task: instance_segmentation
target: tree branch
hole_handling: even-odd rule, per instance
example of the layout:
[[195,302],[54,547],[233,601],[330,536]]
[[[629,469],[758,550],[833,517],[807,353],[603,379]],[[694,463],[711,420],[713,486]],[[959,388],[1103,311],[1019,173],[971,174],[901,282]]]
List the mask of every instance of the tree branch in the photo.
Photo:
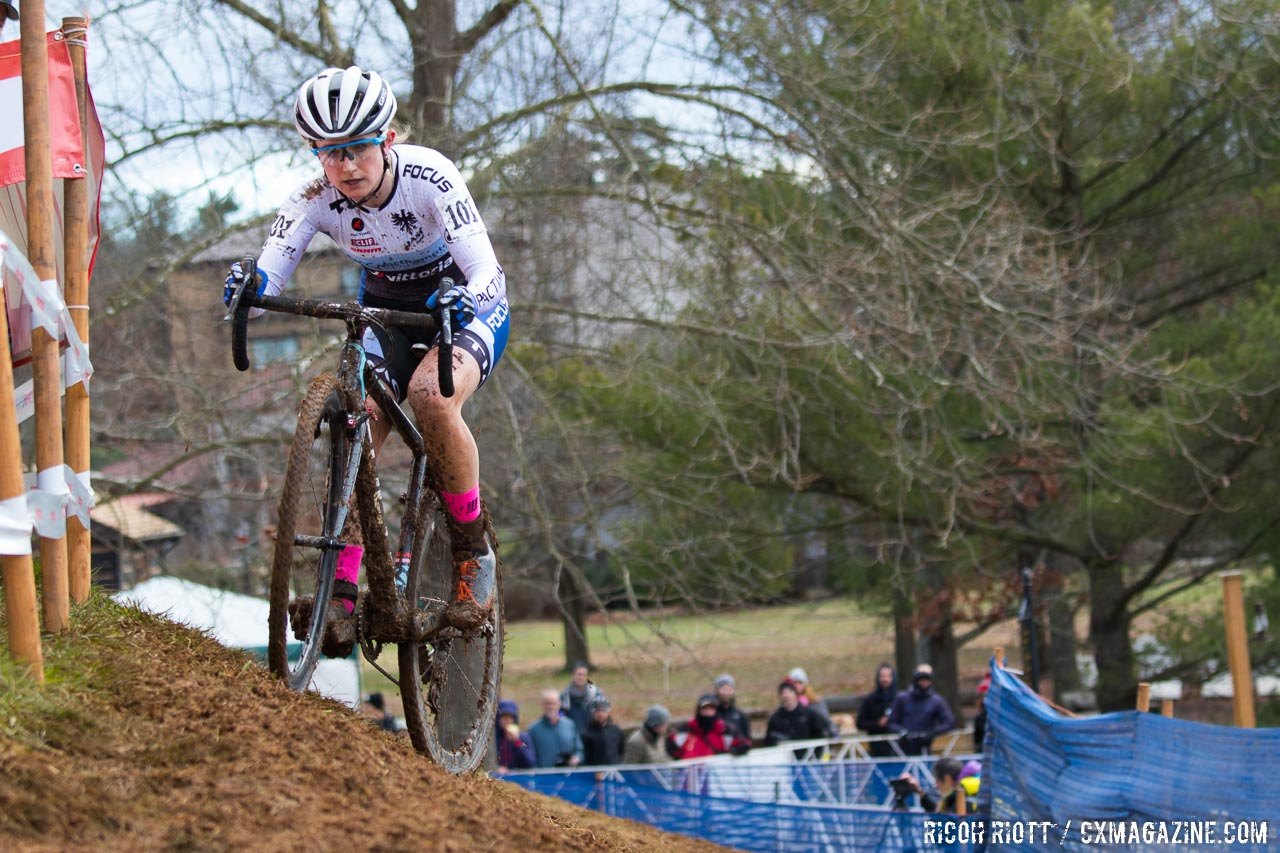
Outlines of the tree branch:
[[478,22],[466,31],[456,34],[453,43],[453,49],[461,55],[470,52],[483,37],[503,23],[524,0],[500,0],[481,16]]
[[327,48],[322,44],[303,38],[285,25],[284,21],[264,14],[241,0],[213,0],[217,4],[227,7],[260,26],[282,42],[297,50],[317,58],[333,67],[345,67],[354,64],[354,55],[350,49],[339,50]]

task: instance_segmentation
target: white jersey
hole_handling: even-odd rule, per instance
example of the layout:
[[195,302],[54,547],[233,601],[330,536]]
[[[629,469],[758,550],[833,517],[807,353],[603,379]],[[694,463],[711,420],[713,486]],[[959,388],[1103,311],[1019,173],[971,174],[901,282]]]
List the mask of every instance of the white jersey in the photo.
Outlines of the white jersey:
[[266,294],[280,294],[316,232],[327,234],[363,270],[361,301],[418,311],[446,274],[476,294],[479,317],[491,313],[505,300],[506,281],[477,208],[455,164],[435,150],[414,145],[395,145],[389,154],[391,170],[386,179],[395,182],[387,201],[375,210],[356,206],[323,177],[306,183],[286,201],[272,224],[257,265],[268,276]]

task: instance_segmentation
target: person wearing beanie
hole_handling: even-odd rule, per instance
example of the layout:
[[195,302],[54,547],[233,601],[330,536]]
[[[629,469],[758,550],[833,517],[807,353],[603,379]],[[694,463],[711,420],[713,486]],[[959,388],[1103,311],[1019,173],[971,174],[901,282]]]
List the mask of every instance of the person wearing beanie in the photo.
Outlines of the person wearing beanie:
[[518,704],[511,700],[501,700],[498,705],[495,733],[497,764],[497,771],[500,775],[512,769],[529,769],[536,766],[536,757],[531,740],[520,732]]
[[714,682],[717,701],[717,714],[724,722],[733,740],[730,750],[736,754],[740,754],[750,748],[753,741],[749,720],[745,713],[736,706],[736,685],[732,675],[722,673]]
[[684,731],[674,739],[678,749],[677,758],[681,760],[728,753],[733,739],[728,735],[724,721],[717,715],[717,698],[711,694],[704,694],[699,698],[695,714],[684,726]]
[[621,762],[624,743],[623,731],[611,719],[611,702],[602,695],[597,695],[590,707],[592,718],[581,735],[584,749],[584,766],[606,766],[615,765]]
[[[883,735],[891,733],[888,727],[889,717],[894,702],[897,696],[896,673],[893,667],[887,663],[883,663],[877,668],[875,684],[873,690],[861,699],[856,716],[856,728],[869,735]],[[884,740],[874,740],[867,744],[869,754],[873,757],[890,757],[895,754],[891,744]]]
[[913,675],[911,688],[899,694],[893,704],[888,725],[890,731],[901,735],[899,745],[904,755],[926,755],[937,735],[954,728],[954,717],[945,700],[932,690],[933,678],[932,667],[927,664],[920,664]]
[[653,705],[647,710],[643,724],[627,739],[624,751],[623,763],[628,765],[666,763],[672,756],[668,753],[667,740],[670,717],[669,711],[663,705]]
[[789,678],[781,683],[778,688],[779,706],[769,718],[764,742],[771,747],[790,741],[801,741],[823,739],[827,738],[827,727],[812,709],[801,704],[798,693],[792,680]]

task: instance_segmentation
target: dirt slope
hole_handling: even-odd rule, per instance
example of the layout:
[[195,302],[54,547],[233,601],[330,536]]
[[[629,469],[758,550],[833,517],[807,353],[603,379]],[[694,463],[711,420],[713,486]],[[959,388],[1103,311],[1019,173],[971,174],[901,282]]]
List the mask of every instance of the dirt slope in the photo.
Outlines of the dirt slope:
[[98,599],[75,613],[73,634],[48,643],[48,683],[41,691],[14,681],[6,669],[0,687],[0,849],[39,850],[536,850],[713,850],[713,846],[579,809],[484,777],[452,778],[412,751],[407,742],[385,734],[333,702],[289,692],[241,654],[224,648],[200,634]]

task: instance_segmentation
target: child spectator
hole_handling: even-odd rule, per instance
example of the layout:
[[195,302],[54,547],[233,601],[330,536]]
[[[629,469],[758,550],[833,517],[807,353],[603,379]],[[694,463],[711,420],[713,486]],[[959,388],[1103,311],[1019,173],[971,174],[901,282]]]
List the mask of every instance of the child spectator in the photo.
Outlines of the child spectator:
[[512,769],[528,769],[536,766],[536,757],[531,740],[520,732],[518,722],[519,716],[517,703],[510,700],[503,700],[498,703],[497,722],[495,732],[498,773],[502,774]]
[[589,766],[607,766],[621,763],[624,740],[623,731],[611,720],[611,703],[606,697],[598,694],[591,704],[592,717],[581,737],[584,749],[584,757],[583,764]]
[[624,764],[643,764],[664,763],[671,758],[667,748],[670,713],[663,705],[653,705],[648,709],[642,726],[630,735],[625,745]]

